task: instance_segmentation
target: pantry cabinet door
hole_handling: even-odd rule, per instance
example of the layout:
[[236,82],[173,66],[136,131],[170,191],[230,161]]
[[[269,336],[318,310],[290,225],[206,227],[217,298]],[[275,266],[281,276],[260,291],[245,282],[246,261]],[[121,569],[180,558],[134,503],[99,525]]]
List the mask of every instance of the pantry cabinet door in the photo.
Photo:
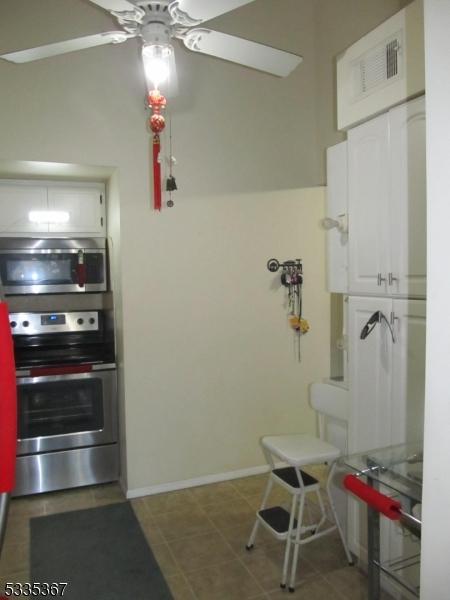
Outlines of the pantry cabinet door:
[[389,128],[388,115],[384,114],[349,131],[348,138],[348,175],[349,197],[349,293],[375,294],[384,295],[387,291],[387,280],[389,269],[389,236],[387,224],[389,217]]
[[12,182],[8,182],[0,183],[0,236],[11,236],[28,235],[48,233],[48,223],[44,222],[39,222],[39,214],[43,215],[47,209],[47,187],[33,184],[18,183]]
[[[392,445],[421,441],[423,436],[425,379],[426,301],[421,300],[393,299],[394,328],[396,341],[393,347],[393,380],[391,414],[392,427],[391,432]],[[414,556],[420,554],[420,540],[410,535],[406,537],[404,531],[398,525],[385,519],[384,530],[384,543],[385,557],[391,559],[401,556]],[[407,466],[407,474],[420,480],[422,475],[422,463],[412,461]],[[408,579],[419,584],[419,565],[408,568]]]
[[[392,382],[392,340],[389,329],[385,322],[376,324],[370,334],[363,341],[360,337],[362,329],[370,318],[376,311],[380,311],[389,319],[392,303],[390,298],[350,296],[348,302],[349,378],[350,408],[349,431],[349,453],[361,452],[390,445],[391,433],[390,413]],[[367,541],[366,537],[367,523],[366,506],[349,495],[348,538],[351,550],[360,556],[367,551]]]
[[426,293],[426,167],[425,144],[426,129],[425,112],[425,98],[422,97],[395,108],[389,112],[390,136],[390,193],[391,217],[389,221],[391,242],[391,275],[388,279],[389,294],[414,297],[425,297]]
[[349,452],[354,453],[391,445],[391,403],[392,381],[392,352],[393,342],[388,324],[383,320],[375,325],[365,339],[361,339],[361,332],[369,319],[376,311],[380,311],[389,320],[393,300],[388,298],[366,297],[349,297],[348,307],[349,363],[350,416],[349,425]]
[[99,186],[53,186],[48,188],[48,205],[49,211],[54,211],[63,216],[54,223],[50,223],[49,230],[52,233],[72,233],[90,236],[105,236],[105,217],[104,212],[105,201],[103,189]]
[[391,411],[392,427],[392,444],[396,444],[420,441],[423,439],[425,380],[426,305],[425,300],[406,300],[394,299],[393,306],[394,327],[396,342],[393,347],[393,398]]

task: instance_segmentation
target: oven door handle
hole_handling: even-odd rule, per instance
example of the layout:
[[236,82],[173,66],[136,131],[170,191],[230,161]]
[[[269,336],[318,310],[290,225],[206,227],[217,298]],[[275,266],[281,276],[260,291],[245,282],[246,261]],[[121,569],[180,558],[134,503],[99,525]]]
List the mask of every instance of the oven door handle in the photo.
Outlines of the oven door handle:
[[57,367],[35,367],[30,369],[29,372],[31,377],[35,377],[57,375],[88,373],[92,372],[92,365],[88,364],[89,365],[72,365]]

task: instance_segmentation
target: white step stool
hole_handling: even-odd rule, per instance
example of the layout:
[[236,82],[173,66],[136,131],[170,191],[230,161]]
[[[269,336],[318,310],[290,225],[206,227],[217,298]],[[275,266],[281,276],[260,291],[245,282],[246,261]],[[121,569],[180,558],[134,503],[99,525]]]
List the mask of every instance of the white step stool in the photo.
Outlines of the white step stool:
[[[260,509],[257,513],[255,522],[247,546],[247,551],[253,548],[259,525],[263,525],[269,531],[279,540],[286,540],[286,545],[281,583],[282,588],[286,588],[291,547],[294,546],[289,587],[290,592],[294,591],[299,549],[300,545],[307,544],[338,529],[349,564],[353,566],[353,561],[340,526],[330,489],[330,485],[336,465],[335,461],[340,455],[339,449],[320,439],[307,434],[294,434],[292,435],[268,436],[262,438],[261,443],[268,463],[271,469]],[[326,489],[334,523],[324,528],[328,519],[321,493],[319,483],[315,478],[301,470],[300,467],[318,463],[333,463],[329,472]],[[266,504],[274,483],[281,484],[292,496],[290,513],[280,506],[266,508]],[[321,513],[320,520],[312,525],[304,526],[303,522],[306,494],[315,492]],[[276,468],[274,458],[287,464],[286,467]]]

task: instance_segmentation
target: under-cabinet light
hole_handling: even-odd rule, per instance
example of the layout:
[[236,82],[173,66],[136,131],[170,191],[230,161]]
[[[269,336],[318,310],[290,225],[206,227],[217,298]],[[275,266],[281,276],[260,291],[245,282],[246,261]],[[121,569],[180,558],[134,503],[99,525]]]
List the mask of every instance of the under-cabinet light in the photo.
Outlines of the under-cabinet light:
[[28,214],[28,218],[30,222],[40,224],[44,223],[59,224],[67,223],[70,219],[70,214],[65,211],[30,211]]

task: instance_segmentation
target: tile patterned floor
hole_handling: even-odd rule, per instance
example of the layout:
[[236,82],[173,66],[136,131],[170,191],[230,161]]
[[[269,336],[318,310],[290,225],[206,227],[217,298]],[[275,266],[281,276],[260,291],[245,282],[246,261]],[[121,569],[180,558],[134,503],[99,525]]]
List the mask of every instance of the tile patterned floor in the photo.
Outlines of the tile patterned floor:
[[[275,600],[284,598],[307,600],[363,600],[367,598],[366,579],[356,567],[348,567],[339,539],[330,535],[304,548],[299,563],[296,593],[289,594],[279,588],[279,583],[284,546],[261,528],[253,552],[246,552],[245,546],[266,480],[265,475],[246,478],[137,499],[132,504],[142,528],[176,600]],[[6,581],[27,581],[29,577],[29,521],[31,517],[87,508],[125,500],[118,486],[112,484],[13,500],[0,569],[0,591]],[[283,503],[290,498],[278,489],[272,499]],[[318,467],[313,474],[322,476],[323,472]]]

